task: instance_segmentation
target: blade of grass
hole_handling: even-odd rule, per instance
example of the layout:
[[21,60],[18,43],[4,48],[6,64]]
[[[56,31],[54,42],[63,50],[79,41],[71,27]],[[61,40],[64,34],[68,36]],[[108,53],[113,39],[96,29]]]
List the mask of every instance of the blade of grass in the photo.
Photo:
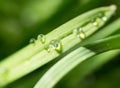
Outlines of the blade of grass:
[[[120,44],[119,44],[120,42],[118,40],[120,39],[120,35],[115,35],[117,36],[114,36],[107,38],[96,41],[91,44],[87,45],[86,47],[82,47],[78,48],[69,54],[61,60],[58,62],[46,72],[46,73],[38,82],[35,86],[34,88],[51,88],[63,77],[70,71],[74,68],[79,64],[85,60],[93,56],[106,51],[113,49],[120,49]],[[95,48],[93,47],[98,46]],[[109,44],[110,46],[107,45]],[[114,41],[114,45],[113,43]]]
[[[44,45],[42,45],[42,43],[40,47],[40,41],[38,39],[34,47],[32,43],[11,56],[7,58],[0,63],[0,67],[8,70],[8,72],[7,76],[0,76],[2,77],[0,82],[1,82],[0,84],[3,85],[7,84],[25,75],[41,66],[47,63],[52,60],[56,57],[60,55],[61,54],[54,51],[49,53],[44,49]],[[72,30],[81,26],[83,26],[83,30],[85,33],[86,37],[90,35],[97,30],[103,25],[105,24],[105,22],[99,18],[96,18],[96,19],[99,24],[97,27],[93,25],[94,24],[90,22],[91,19],[95,17],[101,12],[103,12],[108,19],[109,19],[114,12],[116,8],[116,7],[112,5],[113,6],[108,7],[104,7],[93,10],[88,12],[84,14],[79,16],[54,30],[48,34],[46,36],[46,41],[45,45],[47,45],[51,40],[56,39],[60,39],[62,43],[63,47],[63,49],[62,53],[63,53],[68,50],[73,46],[82,41],[78,38],[74,38],[76,37],[71,33],[74,31]],[[69,46],[68,44],[69,42]],[[4,79],[4,83],[3,81]]]
[[114,57],[118,55],[119,53],[120,55],[120,50],[111,50],[113,51],[109,51],[98,55],[84,61],[76,67],[71,71],[70,72],[70,73],[65,76],[55,87],[56,88],[60,85],[61,85],[65,88],[77,88],[81,87],[82,83],[80,86],[80,82],[84,79],[83,78],[93,72],[98,69],[104,64],[113,59],[114,59]]
[[[118,51],[112,51],[108,52],[98,55],[97,56],[84,61],[84,62],[80,64],[77,68],[76,70],[75,68],[74,72],[71,72],[68,76],[64,78],[65,79],[61,81],[60,84],[62,83],[62,85],[66,86],[68,88],[74,88],[75,86],[75,84],[76,86],[78,82],[76,82],[82,80],[83,76],[84,77],[95,69],[98,68],[112,59],[114,59],[112,58],[120,53],[119,49]],[[120,22],[120,18],[118,18],[118,19],[111,23],[107,26],[103,28],[99,31],[97,32],[93,35],[92,35],[84,41],[80,43],[82,44],[80,45],[84,45],[90,42],[93,42],[94,41],[105,37],[111,35],[115,32],[120,29],[120,25],[119,24]],[[68,83],[70,84],[67,84]]]
[[[61,38],[61,37],[66,35],[66,33],[68,33],[73,30],[73,29],[77,27],[76,25],[81,26],[79,25],[83,24],[83,22],[79,23],[79,22],[88,18],[85,17],[90,17],[88,16],[89,14],[91,18],[92,17],[94,16],[92,15],[99,13],[97,12],[101,12],[104,8],[100,8],[101,9],[96,9],[96,11],[94,11],[90,12],[85,15],[83,15],[79,17],[77,17],[77,18],[73,20],[68,23],[67,23],[53,31],[54,32],[49,33],[48,36],[45,37],[49,38],[47,42],[48,42],[53,39],[56,38],[56,39],[59,38],[57,39]],[[36,46],[32,46],[31,44],[27,46],[21,50],[9,57],[8,57],[9,59],[5,58],[7,59],[3,61],[2,64],[5,62],[5,64],[7,64],[6,66],[10,67],[14,66],[19,63],[27,59],[28,58],[29,58],[35,54],[39,52],[43,49],[43,45],[40,46],[38,39],[36,42]],[[113,11],[108,15],[110,15],[115,12]],[[105,8],[106,9],[105,10],[109,9],[110,8]],[[21,56],[21,58],[17,58],[20,56]],[[11,63],[10,65],[7,63]],[[111,8],[112,10],[114,9],[112,8]],[[10,59],[11,57],[13,59]],[[97,29],[99,28],[94,28]],[[13,62],[14,59],[14,64]],[[57,33],[59,34],[56,34]],[[60,34],[62,35],[59,35]]]
[[[66,86],[67,88],[71,88],[75,87],[75,84],[76,86],[78,82],[77,83],[77,79],[78,81],[82,80],[82,78],[91,72],[92,70],[97,68],[101,66],[112,59],[114,59],[111,57],[115,57],[114,56],[119,54],[120,52],[119,50],[115,51],[111,51],[97,56],[84,61],[84,62],[80,64],[77,68],[78,69],[75,69],[73,73],[72,71],[69,75],[69,78],[68,76],[63,79],[65,80],[61,80],[63,81],[59,83],[61,84],[62,82],[62,85]],[[120,24],[119,26],[120,20],[120,18],[118,18],[118,19],[111,23],[107,26],[103,28],[99,31],[97,32],[93,35],[92,35],[88,38],[82,42],[81,43],[80,45],[84,45],[90,42],[92,42],[96,40],[100,39],[113,34],[115,32],[120,29]],[[70,83],[65,85],[64,85],[66,81],[68,83]],[[78,79],[79,77],[79,80]]]
[[[109,35],[110,35],[119,29],[120,29],[120,24],[119,26],[120,19],[118,19],[116,20],[101,30],[93,35],[86,39],[84,40],[86,41],[81,42],[81,45],[88,44],[86,43],[92,42],[98,39],[100,39]],[[110,53],[106,54],[103,55],[106,56],[108,55],[108,56],[109,57],[105,57],[103,57],[103,56],[101,57],[105,59],[102,59],[100,57],[101,63],[97,63],[98,60],[95,59],[95,62],[93,59],[91,59],[87,61],[84,62],[88,63],[92,63],[90,62],[94,61],[93,63],[96,65],[102,64],[102,60],[103,62],[105,60],[106,62],[111,59],[113,58],[108,58],[110,57],[114,57],[112,56],[110,56],[111,55],[113,54]],[[94,67],[98,67],[97,66],[93,66],[93,67],[91,66],[93,65],[87,66],[89,65],[84,65],[86,63],[82,62],[84,63],[83,66],[81,66],[81,64],[79,69],[83,69],[85,67],[85,68],[90,67],[91,67],[91,68],[91,69],[87,70],[89,72],[86,72],[86,70],[81,71],[83,72],[82,73],[80,73],[77,74],[82,75],[80,74],[84,73],[85,71],[87,75],[91,70],[92,69],[93,68],[94,70]],[[120,52],[114,51],[116,52],[111,52],[115,55],[114,56],[119,53]],[[100,56],[97,56],[99,57],[95,57],[99,59]],[[66,81],[71,81],[69,79]],[[101,34],[104,33],[104,35]],[[29,78],[28,81],[30,81]],[[72,83],[73,82],[69,83],[72,84]],[[76,78],[78,78],[77,76]],[[33,77],[32,79],[34,79]],[[63,83],[65,83],[64,81]],[[111,54],[109,55],[108,54]],[[76,74],[75,75],[76,77]]]

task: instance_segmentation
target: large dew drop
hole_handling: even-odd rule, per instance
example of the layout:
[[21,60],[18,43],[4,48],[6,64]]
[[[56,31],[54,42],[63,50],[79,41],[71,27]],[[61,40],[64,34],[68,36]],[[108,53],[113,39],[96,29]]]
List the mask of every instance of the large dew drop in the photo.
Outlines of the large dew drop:
[[86,35],[82,28],[80,27],[81,28],[77,28],[73,30],[73,34],[76,35],[82,40],[86,38]]
[[107,21],[107,17],[105,16],[101,18],[103,21]]
[[73,35],[78,35],[79,33],[78,27],[77,29],[76,27],[73,31]]
[[102,12],[98,14],[98,17],[104,21],[107,21],[107,18],[103,12]]
[[79,30],[79,33],[78,37],[82,40],[86,38],[86,34],[85,33],[82,29],[81,27]]
[[45,35],[41,34],[39,34],[37,38],[43,45],[46,41],[46,39]]
[[97,18],[93,18],[92,20],[91,18],[91,23],[96,27],[100,26],[99,25],[99,24],[96,19]]
[[62,53],[62,43],[58,40],[53,40],[51,41],[50,41],[49,45],[45,46],[45,49],[49,52],[53,50],[54,50],[60,53],[61,51]]
[[60,40],[52,40],[51,43],[54,47],[54,49],[58,52],[62,52],[62,42],[61,44]]

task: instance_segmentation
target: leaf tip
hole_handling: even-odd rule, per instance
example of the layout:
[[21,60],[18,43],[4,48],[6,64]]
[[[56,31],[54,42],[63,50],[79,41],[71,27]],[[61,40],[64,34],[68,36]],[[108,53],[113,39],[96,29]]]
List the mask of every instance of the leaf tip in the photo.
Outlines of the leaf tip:
[[117,9],[117,6],[115,5],[111,5],[110,8],[113,12],[114,11]]

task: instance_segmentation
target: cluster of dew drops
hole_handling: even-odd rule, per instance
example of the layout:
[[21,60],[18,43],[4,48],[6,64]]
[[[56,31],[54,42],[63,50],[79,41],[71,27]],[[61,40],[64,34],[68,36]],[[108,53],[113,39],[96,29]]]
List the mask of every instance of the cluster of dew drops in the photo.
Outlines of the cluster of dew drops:
[[[52,52],[50,51],[54,50],[58,52],[61,52],[62,50],[62,44],[60,40],[56,39],[52,40],[51,40],[49,44],[44,46],[44,49],[48,51],[48,52]],[[37,38],[37,40],[41,42],[41,44],[45,44],[46,40],[46,36],[43,34],[39,34]],[[36,43],[36,39],[35,38],[31,38],[30,40],[30,44],[31,44],[35,45]]]
[[[46,50],[49,52],[52,52],[50,51],[54,50],[58,52],[62,52],[62,42],[60,40],[56,39],[52,40],[51,40],[48,45],[45,45],[44,48]],[[86,36],[85,32],[84,32],[82,27],[77,28],[73,29],[72,34],[76,35],[82,40],[86,38]],[[95,20],[99,17],[102,21],[107,21],[107,16],[106,18],[102,12],[98,14],[97,17],[94,18],[89,21],[94,25],[92,26],[97,26],[100,24]],[[46,40],[46,36],[43,34],[39,34],[37,38],[37,40],[41,42],[43,44],[45,44]],[[30,44],[36,45],[35,44],[36,40],[35,38],[31,38],[30,40]]]
[[104,22],[108,21],[107,20],[107,18],[103,12],[100,12],[97,16],[92,19],[91,18],[91,22],[94,26],[98,27],[96,26],[99,26],[99,22],[96,21],[97,18],[99,18]]
[[[44,48],[46,50],[49,52],[51,52],[53,50],[57,51],[58,53],[62,52],[62,42],[60,40],[56,39],[52,40],[51,40],[48,45],[45,45]],[[73,30],[73,34],[76,35],[81,39],[85,39],[86,37],[84,31],[83,32],[82,28],[77,29],[79,28],[77,28]],[[39,34],[37,38],[37,40],[41,42],[41,44],[45,44],[46,40],[46,36],[42,34]],[[30,40],[30,44],[36,45],[36,39],[35,38],[31,38]]]

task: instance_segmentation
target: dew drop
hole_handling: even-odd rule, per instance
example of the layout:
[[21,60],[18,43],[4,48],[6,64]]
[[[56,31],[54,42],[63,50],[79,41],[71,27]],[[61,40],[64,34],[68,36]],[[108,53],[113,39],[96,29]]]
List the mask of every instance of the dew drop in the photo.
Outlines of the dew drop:
[[86,38],[86,35],[82,28],[79,28],[79,33],[78,37],[83,40],[84,39]]
[[57,40],[54,40],[54,44],[53,42],[54,47],[57,52],[62,52],[62,45],[61,41]]
[[55,49],[55,45],[54,47],[55,43],[56,40],[51,40],[49,46],[51,49]]
[[45,48],[48,52],[52,52],[50,51],[55,50],[60,53],[61,51],[62,53],[62,43],[58,40],[54,40],[50,41],[49,45],[45,46]]
[[45,49],[49,52],[52,52],[50,51],[55,50],[54,41],[53,39],[52,41],[49,41],[51,42],[47,45],[45,45]]
[[31,43],[29,44],[34,44],[35,46],[35,41],[37,41],[33,38],[31,38],[29,42]]
[[79,30],[77,28],[73,30],[73,35],[78,35],[79,34]]
[[107,21],[107,17],[103,14],[105,13],[99,13],[98,16],[100,18],[104,21]]
[[85,33],[81,27],[79,28],[77,28],[73,30],[73,34],[76,35],[81,39],[82,39],[82,40],[86,38],[86,37]]
[[96,20],[96,18],[93,18],[91,21],[91,22],[94,26],[98,26],[99,24]]
[[49,45],[45,45],[44,48],[44,49],[48,51],[48,54],[51,50],[51,47],[50,49]]
[[101,18],[103,21],[107,21],[107,16],[106,18],[105,16]]
[[41,34],[39,34],[37,38],[43,45],[46,41],[46,39],[45,35]]
[[94,26],[98,26],[98,22],[94,22],[93,24]]
[[101,11],[98,15],[99,18],[102,18],[104,15],[103,11],[102,13]]

